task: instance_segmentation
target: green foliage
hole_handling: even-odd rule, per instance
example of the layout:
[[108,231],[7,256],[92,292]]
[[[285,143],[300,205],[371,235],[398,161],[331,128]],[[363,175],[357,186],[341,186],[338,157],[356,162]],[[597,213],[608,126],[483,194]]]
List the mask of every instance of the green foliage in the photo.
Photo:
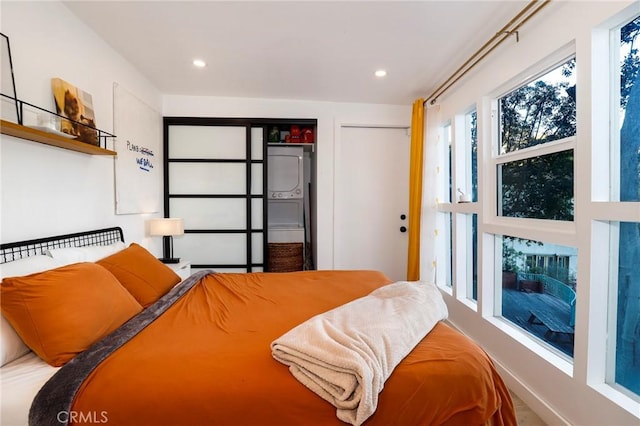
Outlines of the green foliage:
[[472,200],[477,202],[478,196],[478,182],[477,178],[478,174],[478,165],[477,156],[478,152],[477,125],[477,111],[473,111],[470,116],[470,123],[471,133],[470,137],[471,141],[471,156],[472,178]]
[[629,44],[629,52],[622,61],[621,68],[621,97],[620,101],[622,110],[626,107],[629,95],[640,70],[640,58],[638,55],[638,50],[635,46],[635,42],[640,32],[640,17],[637,18],[621,28],[621,44]]
[[[575,87],[566,82],[549,83],[542,80],[538,80],[517,89],[500,99],[501,137],[502,151],[506,153],[575,135],[576,129],[576,116]],[[563,66],[562,72],[566,77],[571,74],[575,65],[575,58]]]
[[[500,99],[501,138],[502,152],[507,153],[572,136],[576,134],[576,115],[575,86],[571,86],[567,80],[554,82],[541,78],[508,94]],[[574,195],[573,150],[562,152],[505,163],[500,166],[502,215],[512,217],[521,217],[558,220],[573,220],[573,205]],[[561,74],[566,78],[572,75],[575,68],[575,58],[562,65]]]
[[552,154],[530,158],[503,164],[502,169],[502,215],[510,217],[521,217],[573,221],[573,149]]
[[519,261],[523,256],[523,252],[514,249],[512,244],[507,243],[508,239],[504,236],[503,240],[502,255],[502,259],[503,263],[502,268],[503,271],[515,272],[519,272],[520,268],[519,265]]

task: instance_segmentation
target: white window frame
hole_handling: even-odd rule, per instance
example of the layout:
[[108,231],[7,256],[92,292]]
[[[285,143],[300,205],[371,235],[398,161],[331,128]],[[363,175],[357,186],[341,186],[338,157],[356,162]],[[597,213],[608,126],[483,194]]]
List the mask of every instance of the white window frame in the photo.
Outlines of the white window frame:
[[[436,259],[437,265],[447,265],[446,269],[436,266],[436,283],[446,292],[462,302],[475,312],[478,308],[477,303],[472,297],[472,267],[473,263],[471,246],[472,242],[472,214],[478,214],[478,226],[480,225],[479,208],[479,202],[466,202],[460,203],[458,197],[458,187],[471,197],[471,144],[469,138],[470,132],[467,123],[467,115],[477,110],[476,104],[440,124],[440,135],[443,151],[441,157],[445,166],[442,175],[442,182],[438,186],[442,191],[440,199],[446,201],[437,203],[437,228],[441,230],[442,237],[436,247]],[[478,300],[480,296],[480,282],[481,268],[480,264],[481,242],[481,234],[478,228]],[[447,232],[449,224],[449,214],[452,218],[452,243],[449,247],[449,236]],[[451,170],[447,170],[448,160],[448,142],[451,142]],[[448,268],[449,255],[451,255],[451,276],[445,274]],[[449,172],[451,176],[451,192],[447,198]],[[480,180],[480,162],[478,153],[478,180]],[[451,130],[451,139],[446,138],[449,125]]]
[[[627,23],[640,13],[640,2],[636,1],[614,16],[580,34],[561,48],[491,91],[484,91],[477,100],[478,124],[478,202],[465,204],[436,201],[436,212],[451,212],[460,217],[470,213],[478,212],[478,296],[477,311],[483,320],[539,357],[541,361],[565,374],[581,386],[586,385],[632,415],[638,417],[638,400],[607,382],[607,356],[614,353],[606,341],[612,337],[610,324],[617,320],[617,288],[606,283],[617,282],[618,271],[617,228],[619,222],[640,222],[640,202],[617,202],[611,196],[610,185],[620,194],[611,170],[619,170],[619,162],[611,152],[618,151],[619,142],[611,138],[610,121],[615,122],[610,105],[619,105],[618,92],[602,82],[620,74],[612,69],[607,58],[611,57],[610,30]],[[577,127],[576,136],[535,148],[550,153],[570,149],[574,150],[574,217],[572,222],[534,219],[501,217],[497,215],[497,165],[517,157],[498,157],[498,128],[496,99],[562,63],[572,55],[577,57]],[[574,361],[569,362],[530,338],[528,333],[496,315],[496,306],[501,306],[499,278],[502,257],[500,237],[506,235],[578,248],[577,272],[578,278]],[[474,308],[459,297],[462,293],[455,280],[453,290],[444,290],[456,297],[455,310],[459,305]],[[443,111],[441,119],[455,121],[456,112]],[[457,310],[456,315],[466,321],[473,317]],[[439,142],[434,159],[443,158]],[[457,246],[465,242],[461,235],[453,241]],[[615,125],[615,138],[619,135],[619,125]],[[602,267],[603,259],[608,259],[607,267]],[[454,105],[459,100],[452,98],[450,104]],[[546,153],[536,150],[536,155]],[[443,103],[444,110],[450,103]],[[453,188],[459,187],[454,180]],[[513,69],[506,67],[505,73]]]
[[[616,333],[618,292],[618,247],[620,222],[640,222],[640,202],[619,202],[620,182],[620,125],[619,114],[620,92],[619,78],[620,74],[619,58],[620,28],[640,15],[640,4],[636,3],[606,21],[592,32],[592,56],[609,58],[609,61],[593,61],[592,72],[592,141],[608,139],[609,143],[592,144],[591,201],[589,205],[592,232],[590,266],[592,282],[608,283],[608,285],[591,285],[589,314],[591,323],[587,351],[587,385],[630,412],[636,413],[640,396],[634,394],[615,382]],[[608,268],[599,268],[604,259],[608,259]],[[602,307],[602,300],[607,300],[606,309]],[[610,84],[600,84],[606,80]]]
[[[491,105],[492,117],[494,117],[494,129],[492,149],[491,166],[496,174],[496,190],[501,187],[500,176],[497,175],[497,166],[507,163],[556,153],[569,150],[573,150],[575,157],[576,141],[576,135],[569,137],[538,145],[533,146],[503,154],[500,153],[501,139],[501,134],[499,114],[499,99],[508,94],[536,80],[542,76],[555,69],[575,57],[575,53],[572,52],[558,60],[554,57],[550,65],[545,66],[531,77],[502,92],[491,100]],[[501,215],[500,210],[501,203],[496,192],[496,202],[497,210],[494,214],[497,222],[499,218],[512,219]],[[577,192],[575,174],[576,169],[574,160],[574,197]],[[554,222],[561,222],[565,224],[570,224],[575,221],[566,221],[550,220]],[[549,219],[543,219],[516,218],[519,220],[547,220]],[[563,227],[567,225],[560,225]]]
[[[498,164],[555,153],[571,149],[574,150],[574,201],[578,197],[575,153],[577,145],[577,135],[503,154],[500,154],[500,129],[498,103],[500,98],[518,88],[526,85],[565,63],[577,55],[574,43],[569,43],[498,88],[483,98],[482,107],[478,111],[478,130],[479,140],[478,153],[479,169],[483,166],[490,168],[479,173],[479,192],[482,192],[482,213],[483,221],[478,223],[483,233],[483,247],[481,251],[482,265],[482,280],[478,290],[480,311],[485,319],[549,362],[553,366],[567,375],[573,378],[575,361],[557,349],[540,340],[523,329],[502,317],[502,301],[501,276],[498,272],[502,266],[502,235],[573,247],[578,247],[575,217],[573,221],[507,217],[498,215],[498,191],[499,177],[497,173]],[[576,71],[584,65],[577,63]],[[486,249],[493,246],[493,250]]]

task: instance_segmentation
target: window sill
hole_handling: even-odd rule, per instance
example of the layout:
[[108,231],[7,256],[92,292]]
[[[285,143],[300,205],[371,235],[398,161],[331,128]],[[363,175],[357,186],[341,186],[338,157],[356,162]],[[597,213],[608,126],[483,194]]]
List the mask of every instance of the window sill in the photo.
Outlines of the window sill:
[[590,387],[600,394],[631,414],[640,420],[640,403],[632,398],[617,390],[613,387],[605,383],[600,383],[598,384],[589,384]]
[[573,363],[566,358],[559,355],[553,351],[546,348],[537,341],[527,334],[524,330],[522,331],[516,326],[511,324],[501,317],[486,317],[485,319],[491,324],[512,338],[538,356],[568,376],[573,378]]
[[442,291],[451,296],[453,295],[453,288],[447,285],[437,284],[437,287]]

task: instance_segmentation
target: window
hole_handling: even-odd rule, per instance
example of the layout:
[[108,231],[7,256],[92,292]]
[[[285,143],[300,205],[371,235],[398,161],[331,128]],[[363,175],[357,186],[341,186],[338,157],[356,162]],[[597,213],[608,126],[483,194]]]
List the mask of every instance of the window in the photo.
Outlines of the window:
[[574,157],[573,148],[575,143],[576,123],[575,81],[574,72],[576,64],[575,59],[570,59],[531,82],[512,91],[498,100],[499,116],[499,136],[497,168],[498,186],[498,216],[572,221],[574,204]]
[[640,57],[637,44],[640,31],[640,16],[621,28],[619,37],[620,85],[619,97],[620,103],[619,117],[617,121],[620,125],[619,133],[620,143],[620,174],[619,197],[620,201],[640,201],[640,187],[638,183],[640,172],[638,158],[640,154],[640,141],[638,123],[640,123],[640,116],[638,112],[640,105],[639,82]]
[[478,208],[476,203],[478,198],[478,159],[477,116],[475,105],[455,116],[453,120],[445,122],[440,128],[440,139],[442,143],[441,163],[444,167],[441,180],[438,181],[439,193],[443,201],[438,203],[437,226],[438,231],[436,282],[457,298],[471,301],[474,307],[477,300],[478,266]]
[[[576,86],[575,79],[576,59],[565,59],[556,63],[533,80],[525,83],[497,99],[495,106],[494,124],[497,150],[494,154],[497,219],[510,217],[510,222],[501,222],[504,234],[495,236],[497,286],[501,286],[494,310],[496,314],[523,330],[543,347],[568,360],[573,359],[577,276],[577,248],[534,238],[551,229],[558,229],[552,222],[526,222],[534,218],[549,221],[574,221],[574,158],[576,127]],[[519,235],[509,235],[510,225],[519,228]]]
[[438,246],[436,254],[436,260],[435,264],[436,274],[436,284],[444,288],[451,294],[453,279],[453,215],[449,212],[438,212],[437,216],[436,235],[436,239]]
[[445,190],[445,201],[450,203],[453,199],[453,190],[452,192],[453,184],[453,176],[452,161],[453,157],[452,136],[452,128],[451,124],[446,124],[443,129],[443,139],[447,157],[446,163],[447,167],[445,171],[445,176],[448,176],[448,185]]
[[456,119],[456,135],[462,136],[460,139],[456,138],[455,145],[455,152],[458,159],[456,162],[456,188],[457,194],[454,195],[454,201],[459,200],[461,196],[468,201],[477,202],[478,198],[477,189],[478,191],[477,142],[477,113],[475,109]]
[[617,312],[615,324],[615,361],[615,376],[613,382],[640,396],[640,272],[640,251],[638,247],[640,243],[640,223],[634,222],[621,222],[613,225],[618,232],[614,234],[613,246],[618,245],[618,263],[614,273],[616,274],[617,290],[614,295],[615,307]]
[[478,284],[478,226],[478,214],[467,215],[467,236],[470,230],[470,242],[468,238],[466,246],[467,250],[466,266],[467,276],[467,297],[475,301],[478,300],[477,290]]
[[568,356],[573,358],[574,328],[575,323],[577,248],[509,236],[500,236],[501,243],[502,277],[502,296],[501,315],[508,320],[544,342],[544,344]]
[[572,221],[574,193],[573,184],[573,149],[550,154],[537,156],[503,163],[498,166],[498,174],[501,178],[499,189],[500,196],[498,214],[502,216]]
[[[477,111],[474,110],[465,116],[465,134],[469,144],[468,155],[470,162],[466,169],[471,180],[471,202],[478,202],[478,146],[477,123]],[[467,269],[469,277],[467,281],[467,296],[477,302],[478,268],[478,214],[471,214],[471,248],[467,256]]]
[[465,115],[465,123],[467,139],[470,145],[469,150],[470,163],[467,169],[470,171],[471,187],[471,202],[477,202],[478,198],[478,166],[477,159],[478,149],[477,126],[477,111],[475,110]]
[[[598,24],[586,21],[573,40],[561,46],[550,32],[548,49],[532,52],[520,51],[510,58],[523,57],[523,67],[502,57],[495,64],[496,78],[475,78],[449,98],[432,115],[443,121],[427,130],[442,132],[450,122],[452,138],[433,142],[440,169],[449,171],[436,181],[439,201],[436,212],[426,211],[430,224],[439,216],[438,272],[444,277],[446,255],[453,251],[453,287],[442,285],[462,327],[490,341],[503,356],[513,347],[494,336],[503,333],[528,351],[522,351],[524,362],[532,355],[550,366],[545,390],[551,398],[554,379],[559,375],[575,384],[576,398],[595,392],[637,419],[640,397],[640,201],[640,12],[637,1],[623,9],[619,4]],[[533,65],[529,59],[556,46],[557,50]],[[467,108],[452,116],[442,116],[475,100],[479,101],[476,108]],[[502,65],[506,75],[519,70],[519,74],[509,81],[498,80]],[[472,195],[471,203],[459,203],[458,190]],[[492,326],[478,331],[474,319]],[[452,240],[444,225],[449,223],[453,214]],[[600,420],[615,411],[604,406]],[[453,189],[453,197],[443,194]]]
[[573,136],[576,132],[576,109],[575,96],[576,90],[574,71],[576,63],[574,58],[553,69],[534,81],[515,90],[499,99],[500,115],[500,150],[499,155]]
[[[640,16],[638,16],[612,31],[612,51],[616,53],[617,60],[612,65],[612,97],[614,101],[612,105],[611,151],[612,163],[620,167],[611,167],[611,199],[617,207],[620,217],[625,214],[629,202],[640,202],[640,78],[640,56],[637,52],[640,32]],[[610,323],[610,334],[614,336],[609,345],[608,382],[631,392],[637,400],[640,395],[640,222],[622,221],[610,221],[611,248],[610,309],[613,313],[613,319]]]
[[[438,213],[438,240],[440,241],[437,258],[437,267],[436,282],[451,291],[453,279],[453,240],[454,236],[453,225],[453,215],[449,212]],[[442,163],[444,166],[443,180],[439,182],[440,189],[439,192],[445,205],[449,205],[455,195],[453,191],[454,168],[453,159],[454,153],[453,140],[452,136],[453,131],[451,123],[447,123],[440,128],[441,140],[443,143],[443,156]]]

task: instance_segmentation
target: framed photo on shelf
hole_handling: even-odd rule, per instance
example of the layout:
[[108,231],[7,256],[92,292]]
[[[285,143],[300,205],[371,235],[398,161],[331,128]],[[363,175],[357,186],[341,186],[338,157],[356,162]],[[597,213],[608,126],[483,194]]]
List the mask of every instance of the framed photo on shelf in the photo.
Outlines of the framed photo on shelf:
[[2,67],[0,71],[1,82],[0,93],[2,94],[1,99],[1,115],[3,119],[21,124],[20,109],[18,105],[11,53],[9,39],[5,34],[0,33],[1,52],[0,63]]
[[99,142],[96,129],[95,116],[92,101],[92,96],[88,93],[59,78],[52,78],[52,90],[57,114],[70,119],[70,120],[61,119],[60,131],[76,137],[80,141],[99,146]]

